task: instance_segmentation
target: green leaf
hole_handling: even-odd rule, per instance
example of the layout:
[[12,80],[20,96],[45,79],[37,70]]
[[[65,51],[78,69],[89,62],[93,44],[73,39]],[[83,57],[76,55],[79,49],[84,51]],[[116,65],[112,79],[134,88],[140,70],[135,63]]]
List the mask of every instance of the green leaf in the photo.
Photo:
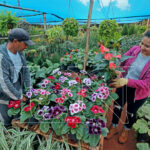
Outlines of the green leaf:
[[10,117],[14,115],[16,115],[20,112],[20,108],[17,109],[11,108],[8,110],[8,116],[10,116]]
[[114,93],[115,92],[110,92],[110,97],[114,100],[118,99],[118,94]]
[[26,112],[23,110],[21,111],[20,122],[22,123],[29,118],[31,118],[32,117],[32,113],[30,111]]
[[58,97],[57,96],[56,94],[52,94],[49,99],[52,101],[56,101],[54,100]]
[[150,147],[148,143],[138,143],[136,144],[137,150],[150,150]]
[[89,143],[91,147],[96,147],[98,144],[100,140],[100,135],[91,135],[93,134],[89,135],[89,142],[91,143]]
[[108,129],[106,128],[102,128],[102,133],[100,133],[104,136],[102,137],[106,137],[108,132]]
[[50,125],[48,121],[42,121],[40,124],[40,130],[45,133],[47,133],[50,127]]

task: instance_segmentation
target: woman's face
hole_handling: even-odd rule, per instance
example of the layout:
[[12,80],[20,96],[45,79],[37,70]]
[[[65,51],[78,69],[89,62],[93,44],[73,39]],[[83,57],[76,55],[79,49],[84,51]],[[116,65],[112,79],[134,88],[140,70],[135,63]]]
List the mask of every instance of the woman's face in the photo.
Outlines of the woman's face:
[[142,54],[145,56],[150,56],[150,38],[145,36],[145,38],[144,36],[140,44]]

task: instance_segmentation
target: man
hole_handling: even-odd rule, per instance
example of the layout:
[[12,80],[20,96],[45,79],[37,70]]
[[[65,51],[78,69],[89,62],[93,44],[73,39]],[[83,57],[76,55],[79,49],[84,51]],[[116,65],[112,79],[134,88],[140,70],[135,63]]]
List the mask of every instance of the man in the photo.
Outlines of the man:
[[0,45],[0,120],[7,128],[7,126],[11,126],[11,122],[13,118],[8,116],[7,112],[8,110],[8,105],[10,100],[20,100],[23,102],[27,101],[26,97],[22,96],[25,88],[29,88],[31,87],[31,83],[30,74],[26,64],[26,60],[23,51],[28,48],[28,45],[34,45],[34,43],[29,39],[29,35],[24,29],[20,28],[15,28],[10,31],[8,38],[9,42],[2,45]]

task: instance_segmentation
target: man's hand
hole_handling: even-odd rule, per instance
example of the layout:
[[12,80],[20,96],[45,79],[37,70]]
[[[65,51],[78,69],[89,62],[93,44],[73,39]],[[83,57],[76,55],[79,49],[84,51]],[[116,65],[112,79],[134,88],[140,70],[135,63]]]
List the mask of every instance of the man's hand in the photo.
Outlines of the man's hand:
[[21,102],[26,102],[28,100],[24,95],[23,98],[22,97]]
[[128,79],[124,78],[118,78],[111,80],[111,83],[109,85],[110,87],[117,88],[121,87],[128,84]]

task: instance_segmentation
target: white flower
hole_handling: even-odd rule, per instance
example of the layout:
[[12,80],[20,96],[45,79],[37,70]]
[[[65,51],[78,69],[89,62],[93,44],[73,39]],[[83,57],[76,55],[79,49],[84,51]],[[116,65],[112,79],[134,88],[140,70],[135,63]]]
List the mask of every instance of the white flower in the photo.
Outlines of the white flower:
[[56,73],[60,70],[60,68],[56,68],[58,69],[53,70],[52,75]]

